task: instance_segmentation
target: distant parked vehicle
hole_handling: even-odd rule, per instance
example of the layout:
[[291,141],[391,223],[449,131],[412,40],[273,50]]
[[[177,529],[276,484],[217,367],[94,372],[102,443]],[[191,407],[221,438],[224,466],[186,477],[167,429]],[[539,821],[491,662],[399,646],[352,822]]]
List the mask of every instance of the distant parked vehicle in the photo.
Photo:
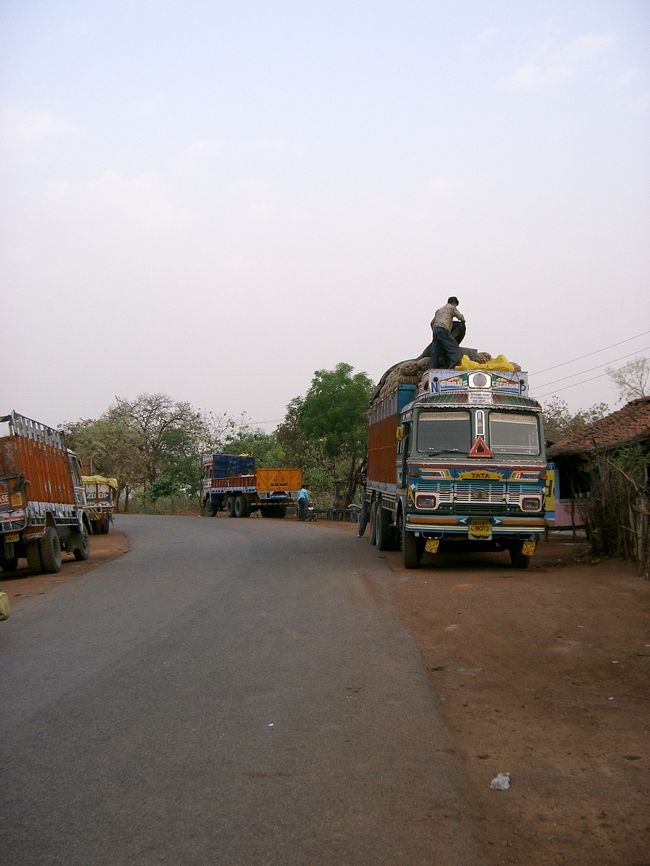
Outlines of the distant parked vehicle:
[[81,476],[85,489],[87,505],[87,513],[93,534],[105,534],[109,532],[115,508],[115,502],[118,485],[116,478],[110,478],[99,475]]
[[233,455],[219,453],[202,457],[203,494],[202,505],[204,514],[212,516],[223,510],[230,517],[247,517],[258,510],[263,517],[273,517],[284,518],[288,507],[295,506],[295,500],[302,483],[301,469],[291,468],[255,468],[255,458],[247,455]]

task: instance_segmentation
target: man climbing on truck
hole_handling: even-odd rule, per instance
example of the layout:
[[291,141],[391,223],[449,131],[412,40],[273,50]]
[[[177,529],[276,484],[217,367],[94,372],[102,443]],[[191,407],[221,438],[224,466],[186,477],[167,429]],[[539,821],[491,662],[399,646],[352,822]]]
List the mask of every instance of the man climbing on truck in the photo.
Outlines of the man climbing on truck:
[[450,296],[446,304],[436,311],[431,322],[432,332],[431,359],[430,365],[431,369],[442,367],[440,354],[447,356],[449,370],[454,368],[461,362],[462,352],[452,332],[454,318],[465,324],[465,318],[458,308],[459,300],[454,296]]

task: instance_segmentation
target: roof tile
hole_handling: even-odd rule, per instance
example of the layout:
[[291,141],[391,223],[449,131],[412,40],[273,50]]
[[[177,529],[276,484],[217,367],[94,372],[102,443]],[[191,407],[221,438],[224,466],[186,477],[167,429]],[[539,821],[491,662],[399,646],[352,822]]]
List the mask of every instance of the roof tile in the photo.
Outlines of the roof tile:
[[557,440],[548,451],[548,456],[553,457],[569,454],[575,454],[593,450],[606,450],[617,446],[650,438],[650,395],[631,401],[621,409],[608,415],[601,419],[592,423]]

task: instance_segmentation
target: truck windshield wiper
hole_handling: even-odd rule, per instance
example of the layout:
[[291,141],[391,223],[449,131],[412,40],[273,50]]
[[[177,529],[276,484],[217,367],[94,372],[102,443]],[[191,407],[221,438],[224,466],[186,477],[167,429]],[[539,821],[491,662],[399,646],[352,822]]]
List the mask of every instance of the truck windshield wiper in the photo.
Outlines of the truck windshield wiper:
[[426,450],[428,455],[434,455],[450,453],[461,453],[466,454],[469,452],[465,449],[453,448],[448,448],[440,449],[430,448]]

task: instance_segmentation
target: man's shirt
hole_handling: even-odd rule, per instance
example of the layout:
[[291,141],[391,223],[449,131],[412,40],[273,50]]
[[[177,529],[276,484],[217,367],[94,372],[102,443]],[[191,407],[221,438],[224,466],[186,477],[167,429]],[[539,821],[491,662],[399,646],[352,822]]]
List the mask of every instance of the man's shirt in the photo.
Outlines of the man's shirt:
[[463,322],[465,322],[465,318],[456,305],[447,303],[442,307],[437,310],[431,323],[431,328],[442,327],[451,333],[452,327],[452,323],[454,318],[458,319]]

